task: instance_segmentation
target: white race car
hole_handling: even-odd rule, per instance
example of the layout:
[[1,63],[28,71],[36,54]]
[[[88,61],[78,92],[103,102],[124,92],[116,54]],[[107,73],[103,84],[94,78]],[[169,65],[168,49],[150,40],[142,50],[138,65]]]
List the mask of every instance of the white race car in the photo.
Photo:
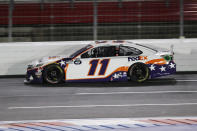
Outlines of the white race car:
[[41,83],[46,82],[51,84],[55,84],[63,82],[86,82],[121,81],[128,81],[142,82],[148,79],[172,74],[176,72],[176,65],[173,60],[173,51],[160,51],[148,46],[143,45],[126,41],[97,41],[85,46],[79,50],[75,52],[68,57],[56,56],[44,58],[40,60],[35,61],[28,65],[25,83]]

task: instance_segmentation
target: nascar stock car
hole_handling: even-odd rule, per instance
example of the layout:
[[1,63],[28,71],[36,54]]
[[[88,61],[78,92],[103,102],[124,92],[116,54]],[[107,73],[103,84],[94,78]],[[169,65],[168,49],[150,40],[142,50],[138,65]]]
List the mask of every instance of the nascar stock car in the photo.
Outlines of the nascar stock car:
[[96,41],[89,44],[76,51],[68,57],[60,56],[45,57],[39,60],[35,61],[28,65],[25,83],[45,83],[55,84],[63,82],[86,82],[121,81],[129,81],[142,82],[148,79],[172,74],[176,72],[176,65],[173,60],[173,54],[174,54],[172,50],[168,51],[161,51],[150,46],[134,43],[127,41]]

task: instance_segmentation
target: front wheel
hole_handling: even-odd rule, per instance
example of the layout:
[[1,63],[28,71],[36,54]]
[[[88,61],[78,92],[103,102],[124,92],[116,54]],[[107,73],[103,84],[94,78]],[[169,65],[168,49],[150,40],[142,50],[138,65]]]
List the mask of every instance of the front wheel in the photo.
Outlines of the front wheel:
[[59,66],[54,64],[55,65],[50,65],[46,67],[44,71],[43,76],[44,81],[45,81],[50,84],[56,84],[60,83],[63,79],[64,75],[64,73],[63,69]]
[[131,81],[139,82],[143,82],[147,80],[149,77],[149,69],[145,64],[141,63],[137,63],[133,65],[132,65],[130,69],[129,70],[128,74],[130,78]]

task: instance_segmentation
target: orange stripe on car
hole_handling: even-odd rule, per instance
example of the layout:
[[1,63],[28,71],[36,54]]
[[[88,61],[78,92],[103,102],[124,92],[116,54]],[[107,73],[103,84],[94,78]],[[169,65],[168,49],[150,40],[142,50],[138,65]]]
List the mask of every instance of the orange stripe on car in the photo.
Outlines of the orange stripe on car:
[[67,70],[69,65],[69,64],[66,64],[66,67],[64,68],[65,76],[65,81],[66,79]]
[[157,59],[151,60],[146,62],[145,64],[156,64],[161,65],[166,64],[166,62],[164,58],[160,58],[162,59]]

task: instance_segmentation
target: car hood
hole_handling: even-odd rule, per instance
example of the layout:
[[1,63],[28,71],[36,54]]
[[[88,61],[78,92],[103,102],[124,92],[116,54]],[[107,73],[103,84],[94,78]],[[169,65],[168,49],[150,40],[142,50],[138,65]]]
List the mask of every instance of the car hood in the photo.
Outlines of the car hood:
[[44,57],[38,60],[33,61],[28,65],[34,66],[41,65],[45,65],[46,64],[55,62],[64,58],[71,59],[67,56],[63,55],[58,55],[60,56],[54,56]]

